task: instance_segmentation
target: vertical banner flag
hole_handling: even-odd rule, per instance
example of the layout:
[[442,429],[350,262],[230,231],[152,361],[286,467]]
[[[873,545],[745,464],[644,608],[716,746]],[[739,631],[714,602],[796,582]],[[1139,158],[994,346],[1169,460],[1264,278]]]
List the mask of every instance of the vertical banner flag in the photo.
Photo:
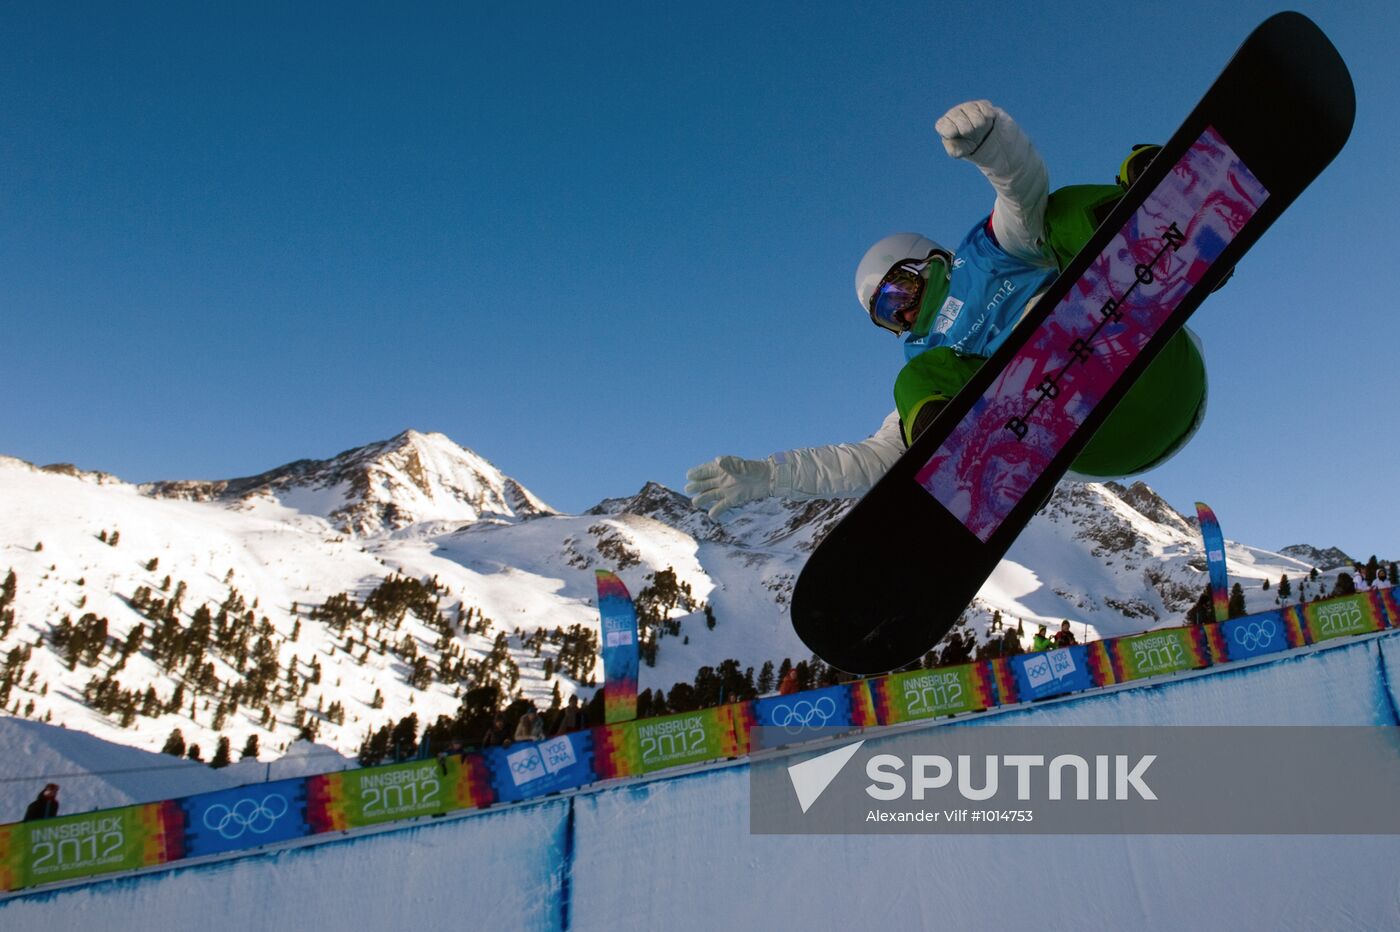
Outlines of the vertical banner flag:
[[1210,582],[1215,618],[1217,622],[1227,621],[1229,617],[1228,606],[1229,598],[1227,573],[1224,542],[1219,523],[1212,509],[1204,503],[1196,502],[1196,508],[1207,556]]
[[636,719],[638,673],[638,640],[635,608],[626,588],[616,574],[599,569],[596,573],[601,621],[601,646],[605,674],[604,699],[606,724]]

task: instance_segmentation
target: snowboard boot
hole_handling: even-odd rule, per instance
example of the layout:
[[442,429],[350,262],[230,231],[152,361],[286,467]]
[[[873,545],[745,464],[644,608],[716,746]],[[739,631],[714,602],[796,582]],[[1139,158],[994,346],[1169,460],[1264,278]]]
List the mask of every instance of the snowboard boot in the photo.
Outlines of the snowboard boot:
[[1118,184],[1126,190],[1140,177],[1155,156],[1161,150],[1161,145],[1151,144],[1135,144],[1129,154],[1120,166],[1117,178]]

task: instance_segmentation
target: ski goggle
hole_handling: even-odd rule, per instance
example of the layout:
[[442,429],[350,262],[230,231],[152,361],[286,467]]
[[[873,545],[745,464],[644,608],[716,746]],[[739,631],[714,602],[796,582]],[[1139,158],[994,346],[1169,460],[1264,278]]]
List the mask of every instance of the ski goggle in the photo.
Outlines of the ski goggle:
[[935,252],[922,260],[905,260],[892,267],[874,291],[868,310],[873,323],[898,335],[910,329],[915,321],[906,318],[911,310],[917,313],[926,283],[924,273],[934,261],[948,264],[948,256],[941,252]]

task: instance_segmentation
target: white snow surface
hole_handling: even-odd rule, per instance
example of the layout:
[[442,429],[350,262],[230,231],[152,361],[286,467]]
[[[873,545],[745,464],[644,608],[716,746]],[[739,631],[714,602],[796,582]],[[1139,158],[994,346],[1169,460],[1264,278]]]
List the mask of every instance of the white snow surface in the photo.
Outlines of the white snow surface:
[[[0,927],[41,932],[99,926],[113,932],[159,928],[399,928],[447,923],[489,929],[935,928],[1372,930],[1400,926],[1394,864],[1400,855],[1400,839],[1380,836],[758,836],[749,833],[747,764],[742,761],[681,776],[615,786],[456,819],[426,820],[395,831],[229,861],[23,895],[0,902]],[[971,720],[981,724],[1397,725],[1391,670],[1400,670],[1400,637],[1393,634],[1238,669],[1213,671]],[[918,727],[881,736],[892,744],[918,740]]]

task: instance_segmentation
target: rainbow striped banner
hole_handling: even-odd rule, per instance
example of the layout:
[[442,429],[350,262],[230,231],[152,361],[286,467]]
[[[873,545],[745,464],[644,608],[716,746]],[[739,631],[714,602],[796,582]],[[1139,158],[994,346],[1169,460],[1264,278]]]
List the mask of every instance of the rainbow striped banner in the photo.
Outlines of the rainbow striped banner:
[[1010,658],[998,657],[989,660],[990,672],[995,691],[994,704],[1001,705],[1013,705],[1021,701],[1015,675],[1015,671]]
[[595,774],[601,780],[637,776],[642,773],[641,754],[634,721],[598,726],[592,729],[594,758],[593,763]]
[[175,801],[165,801],[8,825],[0,833],[6,856],[0,862],[0,883],[8,890],[157,865],[182,858],[183,816]]
[[1181,628],[1161,629],[1138,635],[1114,639],[1108,643],[1116,681],[1121,682],[1204,667],[1210,665],[1210,657],[1201,625]]
[[488,770],[481,755],[455,755],[314,776],[307,780],[307,820],[314,832],[321,833],[488,805],[494,800]]
[[879,721],[878,714],[869,680],[861,679],[849,684],[851,699],[851,725],[858,727],[872,727],[878,725]]
[[748,753],[754,719],[751,703],[745,702],[629,722],[600,726],[593,729],[594,769],[599,779],[635,776],[659,770],[717,759],[736,757]]
[[1223,535],[1218,521],[1212,509],[1204,503],[1196,502],[1196,509],[1207,556],[1209,575],[1215,619],[1219,623],[1229,619],[1229,601],[1228,576]]
[[1085,645],[1087,649],[1087,661],[1089,665],[1091,677],[1097,686],[1102,687],[1113,685],[1120,682],[1120,677],[1115,670],[1110,648],[1111,641],[1099,640]]
[[1380,604],[1384,616],[1388,621],[1389,627],[1400,627],[1400,602],[1396,602],[1395,589],[1388,587],[1384,589],[1370,591],[1373,599]]
[[1219,623],[1202,625],[1210,665],[1228,662],[1230,658],[1227,640],[1223,630],[1223,625]]
[[990,707],[994,700],[994,686],[988,664],[984,661],[956,666],[912,671],[881,677],[870,683],[880,724],[889,724],[982,710]]
[[1369,591],[1348,596],[1309,603],[1302,609],[1309,643],[1317,643],[1335,638],[1376,632],[1386,628],[1385,612],[1379,599],[1373,597],[1376,593]]
[[1296,648],[1306,646],[1309,642],[1307,636],[1302,607],[1296,604],[1285,607],[1282,612],[1282,617],[1286,628],[1286,632],[1290,648]]
[[722,748],[725,757],[746,756],[752,749],[752,732],[756,724],[755,704],[751,702],[740,702],[721,707],[720,712],[722,718],[727,717],[728,721],[729,736]]
[[596,576],[601,626],[600,642],[605,674],[604,694],[605,722],[611,723],[635,720],[637,711],[638,677],[638,629],[635,607],[625,585],[613,572],[597,569]]

